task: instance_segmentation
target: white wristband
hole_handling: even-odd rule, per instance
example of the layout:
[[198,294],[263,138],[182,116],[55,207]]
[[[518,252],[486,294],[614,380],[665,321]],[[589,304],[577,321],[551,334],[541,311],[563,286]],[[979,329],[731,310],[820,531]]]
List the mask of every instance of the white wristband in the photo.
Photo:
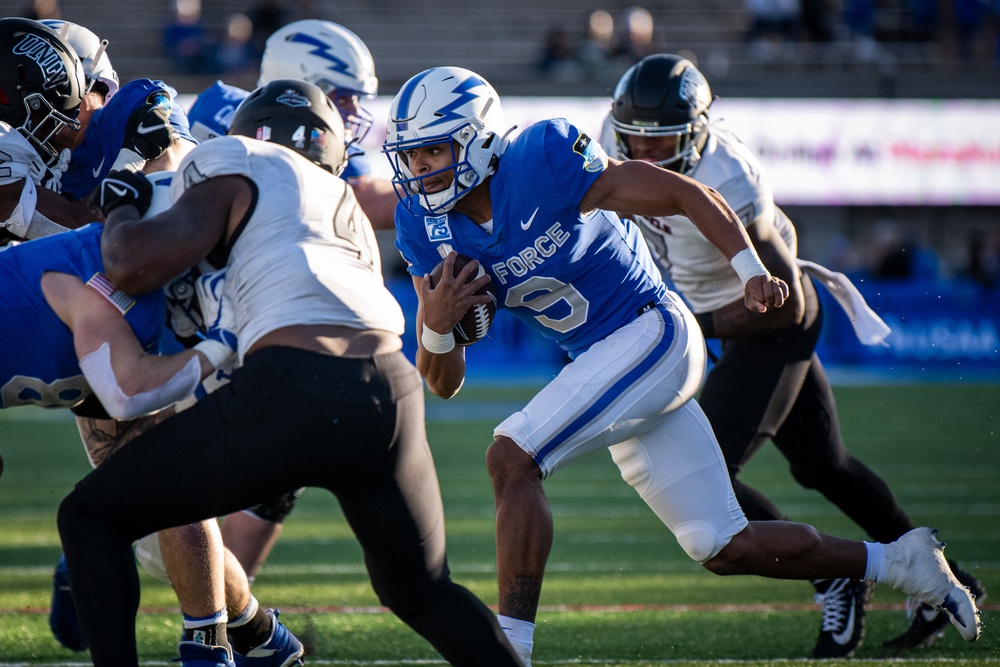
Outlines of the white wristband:
[[219,341],[210,339],[205,339],[193,346],[193,349],[201,353],[206,357],[213,368],[219,368],[234,352],[229,346]]
[[451,351],[455,346],[455,339],[453,333],[441,334],[434,331],[423,325],[421,337],[421,343],[426,351],[436,354],[443,354]]
[[751,247],[743,250],[734,255],[730,261],[731,265],[738,275],[744,287],[752,277],[759,275],[770,276],[769,272],[761,262],[754,249]]

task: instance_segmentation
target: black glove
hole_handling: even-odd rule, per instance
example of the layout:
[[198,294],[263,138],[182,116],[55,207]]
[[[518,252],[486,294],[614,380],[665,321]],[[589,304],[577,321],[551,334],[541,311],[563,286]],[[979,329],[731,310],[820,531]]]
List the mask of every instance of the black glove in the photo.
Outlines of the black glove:
[[157,158],[178,139],[179,135],[170,122],[172,103],[169,93],[164,90],[159,90],[149,95],[144,105],[133,112],[127,122],[122,148],[131,150],[147,161]]
[[121,206],[134,206],[141,216],[147,211],[151,203],[153,192],[153,186],[142,173],[136,173],[126,170],[113,171],[101,182],[99,207],[106,218],[111,211]]

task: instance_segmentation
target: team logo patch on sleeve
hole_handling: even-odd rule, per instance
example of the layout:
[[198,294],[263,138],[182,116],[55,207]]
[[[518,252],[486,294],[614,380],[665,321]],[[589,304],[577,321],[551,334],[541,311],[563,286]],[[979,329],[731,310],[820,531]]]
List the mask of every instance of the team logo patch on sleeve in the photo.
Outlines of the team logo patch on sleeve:
[[588,172],[600,172],[606,169],[608,161],[608,156],[600,144],[592,140],[588,135],[581,133],[573,146],[573,151],[581,155],[584,160],[584,170]]
[[448,222],[448,216],[447,214],[439,216],[424,216],[425,229],[427,233],[429,241],[433,243],[452,240],[452,236]]

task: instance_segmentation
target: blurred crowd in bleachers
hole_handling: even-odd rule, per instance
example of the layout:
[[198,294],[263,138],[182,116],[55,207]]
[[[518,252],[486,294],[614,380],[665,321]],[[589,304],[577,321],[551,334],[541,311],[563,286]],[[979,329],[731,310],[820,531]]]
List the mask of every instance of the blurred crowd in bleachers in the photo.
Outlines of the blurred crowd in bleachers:
[[[720,34],[719,43],[705,53],[685,52],[693,61],[702,56],[701,66],[713,74],[724,73],[728,62],[741,59],[770,65],[843,66],[847,64],[872,64],[883,70],[900,64],[947,63],[1000,66],[1000,0],[744,0],[741,43],[727,45]],[[551,26],[543,38],[537,63],[537,74],[556,83],[576,82],[598,78],[616,78],[635,61],[652,52],[683,52],[664,38],[653,14],[641,6],[632,6],[617,17],[607,9],[597,9],[583,16],[580,30],[563,24]],[[670,16],[659,16],[659,22],[670,21]]]
[[794,48],[785,51],[783,47],[802,42],[823,45],[850,44],[849,55],[859,60],[875,60],[891,56],[881,45],[896,43],[910,44],[914,49],[924,48],[929,51],[946,50],[940,57],[968,63],[980,58],[988,58],[1000,63],[1000,3],[996,0],[894,0],[890,2],[873,0],[746,0],[749,22],[746,38],[756,57],[764,59],[780,58],[783,53],[797,54]]
[[514,94],[536,94],[541,85],[554,86],[557,94],[570,94],[575,87],[585,94],[610,87],[631,63],[650,52],[685,53],[714,80],[764,78],[807,69],[810,74],[853,67],[883,73],[908,68],[1000,70],[1000,0],[644,0],[561,0],[544,3],[516,0],[486,4],[422,0],[348,4],[332,0],[133,0],[127,21],[122,21],[111,0],[23,0],[21,15],[86,20],[96,33],[115,37],[110,48],[122,74],[163,67],[158,76],[235,77],[237,85],[249,85],[266,37],[282,25],[301,18],[324,18],[345,24],[369,44],[384,82],[397,86],[432,60],[432,52],[472,67]]

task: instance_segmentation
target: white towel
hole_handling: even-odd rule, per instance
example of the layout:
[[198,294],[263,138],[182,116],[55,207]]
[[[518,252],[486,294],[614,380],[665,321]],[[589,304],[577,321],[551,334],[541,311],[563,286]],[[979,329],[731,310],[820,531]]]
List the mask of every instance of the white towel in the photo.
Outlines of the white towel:
[[888,346],[884,339],[892,332],[890,328],[867,304],[858,290],[843,273],[835,272],[813,262],[797,259],[796,261],[799,267],[821,282],[842,307],[850,319],[858,339],[865,345],[877,345]]

